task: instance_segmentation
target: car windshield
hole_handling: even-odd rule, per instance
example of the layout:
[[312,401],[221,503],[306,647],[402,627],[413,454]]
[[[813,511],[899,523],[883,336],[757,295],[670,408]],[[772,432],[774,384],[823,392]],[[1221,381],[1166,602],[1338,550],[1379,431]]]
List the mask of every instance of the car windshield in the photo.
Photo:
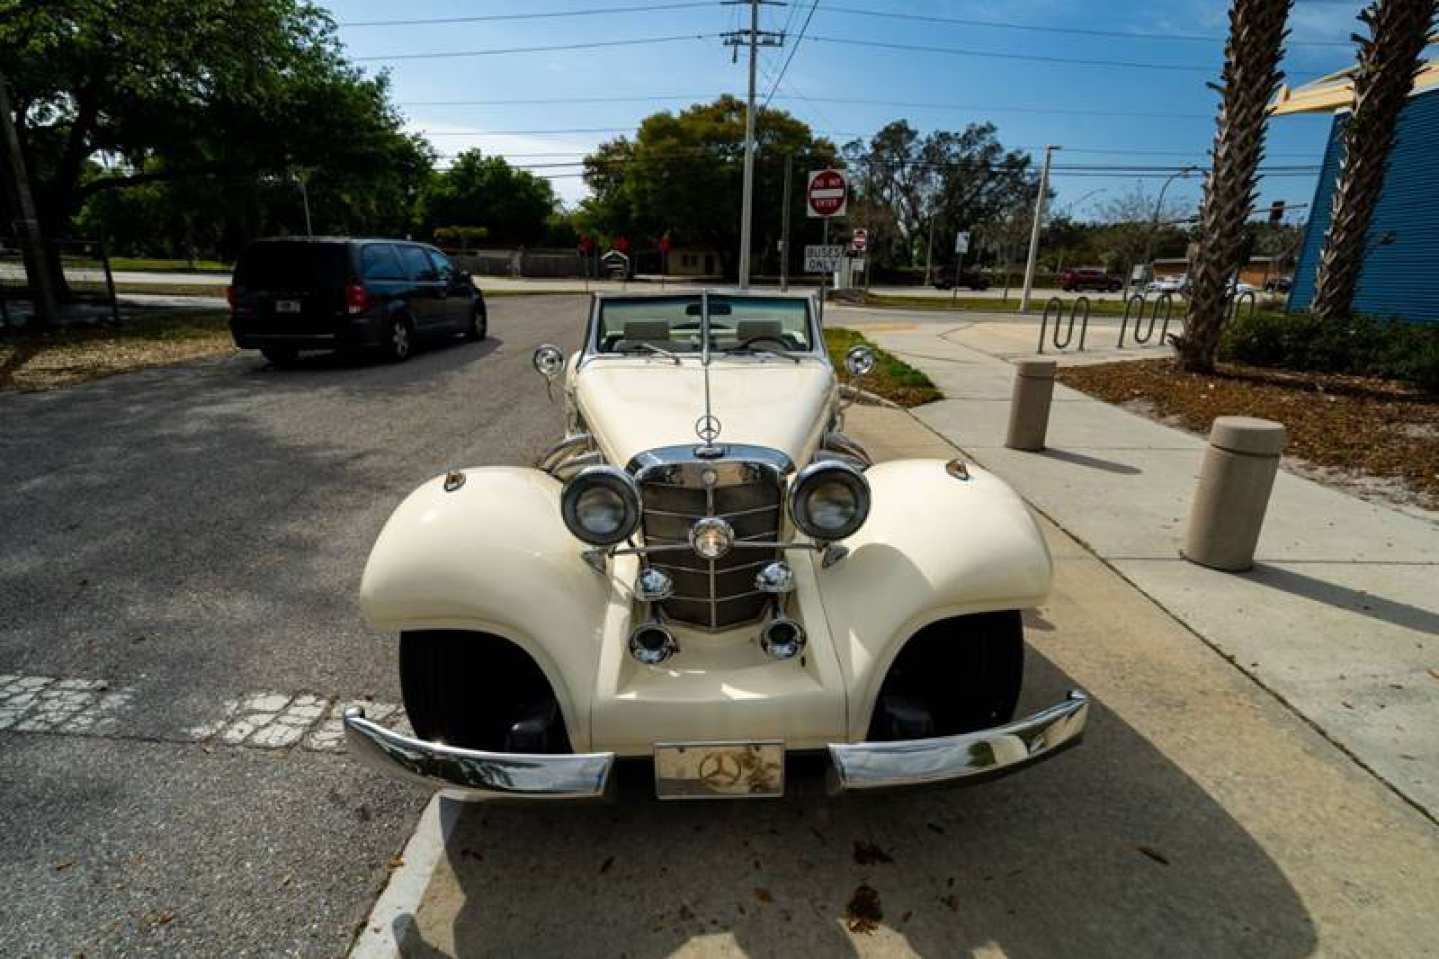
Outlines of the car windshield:
[[721,352],[742,350],[807,352],[813,348],[807,302],[804,298],[708,295],[708,318],[703,315],[705,298],[698,294],[652,297],[617,297],[601,299],[598,323],[597,348],[600,353],[654,352],[660,350],[675,353],[701,353],[706,318],[711,350]]

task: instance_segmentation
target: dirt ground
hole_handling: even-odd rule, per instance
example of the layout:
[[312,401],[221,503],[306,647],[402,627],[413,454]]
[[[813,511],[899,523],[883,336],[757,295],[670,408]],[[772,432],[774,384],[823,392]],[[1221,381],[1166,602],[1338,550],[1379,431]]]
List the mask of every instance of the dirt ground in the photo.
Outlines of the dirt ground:
[[1294,459],[1299,470],[1323,481],[1353,486],[1378,497],[1428,509],[1439,509],[1439,398],[1392,381],[1349,376],[1285,372],[1223,363],[1215,374],[1204,375],[1181,372],[1172,359],[1061,368],[1057,377],[1068,386],[1175,426],[1205,433],[1217,415],[1249,415],[1282,422],[1290,433],[1285,457]]
[[18,332],[0,339],[0,392],[12,390],[26,392],[54,389],[123,372],[172,363],[201,356],[234,350],[225,311],[201,310],[133,317],[119,325],[71,326],[41,333]]

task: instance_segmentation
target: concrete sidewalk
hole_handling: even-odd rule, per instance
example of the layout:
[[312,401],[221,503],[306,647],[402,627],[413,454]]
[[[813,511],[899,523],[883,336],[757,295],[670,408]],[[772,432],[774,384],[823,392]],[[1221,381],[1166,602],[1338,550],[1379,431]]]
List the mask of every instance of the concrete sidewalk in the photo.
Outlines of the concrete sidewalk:
[[1277,479],[1253,571],[1225,574],[1188,563],[1177,555],[1205,441],[1057,385],[1048,434],[1049,449],[1036,455],[1004,448],[1013,369],[1008,362],[961,343],[939,326],[890,329],[871,326],[866,335],[930,374],[948,398],[915,411],[921,420],[1009,481],[1031,503],[1261,684],[1268,688],[1431,818],[1439,818],[1439,523],[1367,502],[1281,470]]
[[[649,781],[634,782],[617,805],[501,807],[434,802],[352,953],[357,957],[518,955],[613,956],[1200,956],[1423,955],[1439,940],[1439,830],[1055,525],[1040,521],[1057,566],[1048,603],[1027,613],[1024,712],[1078,685],[1095,696],[1088,736],[1076,750],[1015,776],[967,789],[943,788],[830,798],[794,779],[784,800],[657,804]],[[953,448],[902,411],[856,407],[847,428],[878,457],[953,456]],[[849,919],[849,905],[865,889],[884,914],[871,927]]]

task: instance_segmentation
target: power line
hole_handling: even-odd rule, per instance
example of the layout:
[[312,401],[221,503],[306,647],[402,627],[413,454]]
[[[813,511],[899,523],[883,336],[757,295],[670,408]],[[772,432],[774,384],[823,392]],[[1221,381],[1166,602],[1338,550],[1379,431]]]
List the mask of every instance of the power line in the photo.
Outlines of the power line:
[[433,18],[360,21],[339,21],[336,25],[342,28],[354,28],[452,24],[539,19],[634,13],[646,13],[713,6],[712,0],[700,0],[700,2],[676,2],[635,6],[572,9],[560,11]]
[[786,59],[760,109],[767,107],[777,90],[797,52],[820,1],[821,0],[813,0],[806,18]]
[[811,41],[915,52],[930,52],[962,56],[1075,65],[1171,71],[1212,73],[1216,68],[1208,66],[1175,64],[1159,64],[1146,62],[1058,57],[1032,54],[1017,54],[925,45],[904,44],[878,41],[819,36],[812,36]]
[[687,40],[705,40],[720,36],[720,34],[686,34],[680,35],[586,42],[526,47],[496,48],[481,50],[437,52],[421,52],[365,56],[348,58],[354,62],[391,61],[454,58],[573,50],[666,43]]
[[[1227,38],[1219,35],[1114,31],[1075,27],[1053,27],[1002,21],[958,18],[918,14],[910,14],[831,5],[826,7],[827,12],[860,16],[877,17],[885,19],[948,24],[1010,30],[1129,39],[1214,42],[1223,43]],[[1290,46],[1352,47],[1352,41],[1292,41],[1285,41]]]

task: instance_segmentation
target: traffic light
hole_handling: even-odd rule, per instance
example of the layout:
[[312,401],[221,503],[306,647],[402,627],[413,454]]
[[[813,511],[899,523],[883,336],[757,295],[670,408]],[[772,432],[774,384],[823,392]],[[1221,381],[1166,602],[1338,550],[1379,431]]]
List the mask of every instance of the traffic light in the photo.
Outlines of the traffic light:
[[1271,205],[1269,212],[1268,222],[1272,225],[1277,225],[1281,223],[1285,212],[1285,201],[1281,200],[1275,200]]

